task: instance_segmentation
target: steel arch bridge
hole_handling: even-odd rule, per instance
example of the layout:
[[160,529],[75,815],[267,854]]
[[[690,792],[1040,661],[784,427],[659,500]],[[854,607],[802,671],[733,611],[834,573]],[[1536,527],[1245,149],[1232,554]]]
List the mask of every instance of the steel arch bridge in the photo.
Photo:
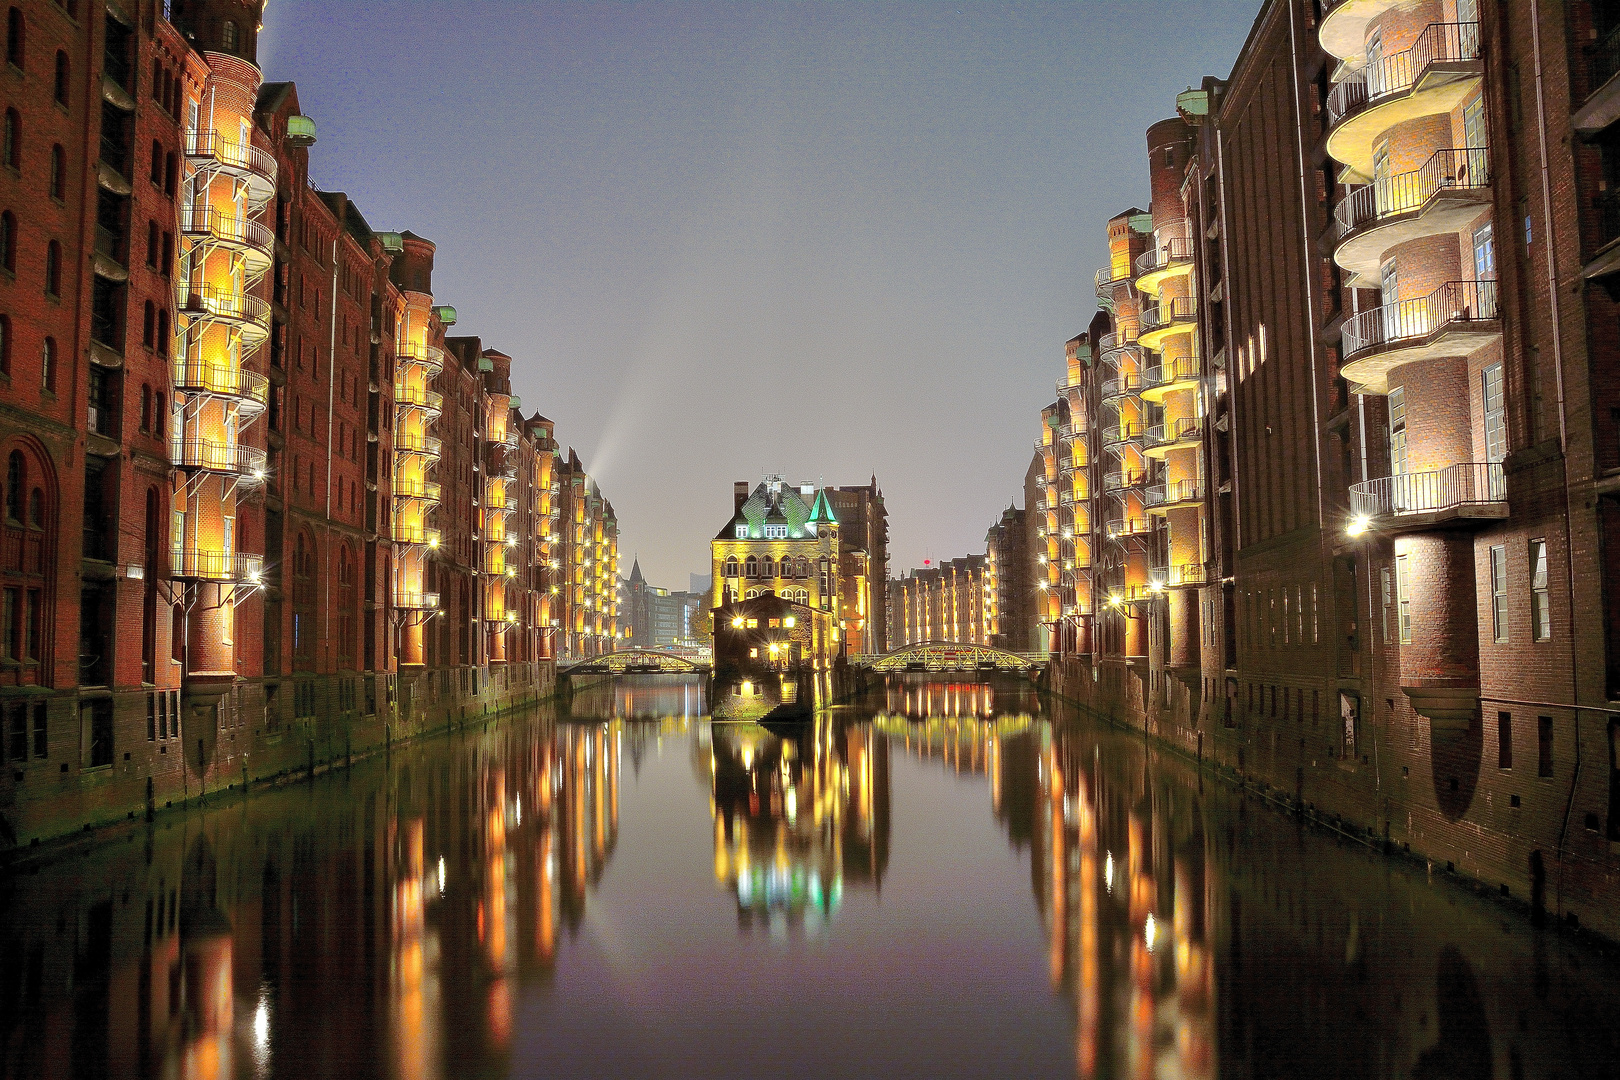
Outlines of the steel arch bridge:
[[902,647],[885,654],[864,654],[851,657],[850,666],[885,673],[913,671],[942,672],[971,671],[997,671],[1028,673],[1044,666],[1046,657],[1038,654],[1020,654],[976,644],[948,642],[924,642]]
[[559,675],[588,674],[676,674],[681,675],[710,673],[708,666],[692,659],[672,653],[652,650],[631,650],[610,653],[581,660],[558,669]]

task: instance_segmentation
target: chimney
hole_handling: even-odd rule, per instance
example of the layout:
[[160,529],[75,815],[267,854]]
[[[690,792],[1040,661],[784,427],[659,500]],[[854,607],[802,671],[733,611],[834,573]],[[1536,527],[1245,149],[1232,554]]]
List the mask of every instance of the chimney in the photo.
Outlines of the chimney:
[[740,512],[749,495],[749,487],[746,481],[734,482],[734,512]]

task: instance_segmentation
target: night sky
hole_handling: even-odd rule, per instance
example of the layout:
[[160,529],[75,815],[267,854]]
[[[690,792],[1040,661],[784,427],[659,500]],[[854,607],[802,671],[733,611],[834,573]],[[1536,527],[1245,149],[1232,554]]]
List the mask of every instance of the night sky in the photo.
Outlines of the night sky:
[[685,589],[689,572],[708,572],[708,541],[730,516],[732,482],[772,472],[835,484],[862,484],[875,471],[888,501],[892,571],[982,550],[985,531],[1018,492],[1069,339],[1094,313],[1092,275],[1105,260],[1104,221],[1118,210],[1147,203],[1144,129],[1174,111],[1174,95],[1208,74],[1226,77],[1258,8],[1258,0],[1088,0],[1067,4],[589,4],[271,0],[258,56],[268,80],[296,80],[302,109],[319,124],[310,170],[319,187],[349,192],[376,230],[412,230],[438,243],[434,295],[460,312],[456,329],[514,356],[513,390],[554,421],[618,511],[623,572],[636,554],[653,584]]

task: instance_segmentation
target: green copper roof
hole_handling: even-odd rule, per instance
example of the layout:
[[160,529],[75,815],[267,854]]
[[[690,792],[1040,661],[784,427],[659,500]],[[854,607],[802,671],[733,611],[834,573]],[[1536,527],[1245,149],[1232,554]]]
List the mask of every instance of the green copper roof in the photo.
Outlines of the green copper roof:
[[810,522],[824,522],[838,525],[838,521],[827,499],[825,489],[820,489],[817,494],[810,518]]

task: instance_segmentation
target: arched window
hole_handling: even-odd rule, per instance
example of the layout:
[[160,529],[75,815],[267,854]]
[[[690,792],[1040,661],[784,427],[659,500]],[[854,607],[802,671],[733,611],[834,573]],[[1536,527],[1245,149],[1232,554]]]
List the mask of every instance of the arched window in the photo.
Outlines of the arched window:
[[767,555],[763,557],[761,564],[761,576],[765,578],[770,578],[774,576],[775,570],[774,563],[771,556]]
[[6,52],[8,62],[20,70],[25,68],[25,24],[23,14],[18,7],[10,7],[8,14]]
[[48,600],[53,597],[55,572],[51,549],[57,538],[54,517],[54,484],[48,458],[31,438],[16,439],[7,455],[4,498],[5,513],[0,525],[0,549],[7,553],[0,563],[0,623],[4,623],[4,652],[8,658],[25,664],[7,677],[29,685],[50,684],[53,634],[48,631]]
[[26,465],[23,453],[19,450],[14,450],[9,454],[6,478],[5,503],[6,520],[21,525],[23,518],[24,494],[26,490]]
[[223,48],[228,51],[235,51],[238,46],[238,31],[237,24],[232,20],[227,20],[222,24],[221,40]]
[[60,201],[64,199],[65,193],[65,153],[61,145],[57,144],[53,146],[51,154],[49,178],[49,193],[52,198]]
[[54,392],[56,388],[57,352],[55,338],[45,337],[42,348],[42,385],[46,390]]
[[143,314],[143,345],[148,348],[154,348],[156,339],[156,306],[151,300],[147,300],[144,305]]
[[0,265],[8,271],[15,272],[16,266],[16,219],[10,211],[0,212]]
[[759,570],[758,561],[755,556],[750,555],[746,559],[744,565],[744,575],[749,578],[757,578],[759,575]]
[[803,579],[808,579],[810,575],[810,564],[806,557],[801,556],[797,559],[796,566],[796,577]]
[[54,297],[60,296],[61,247],[58,241],[53,240],[48,243],[45,266],[45,291],[47,295]]
[[70,62],[65,51],[58,50],[55,60],[55,86],[54,91],[56,103],[65,107],[69,104]]
[[10,315],[0,314],[0,373],[10,376],[11,370],[11,357],[12,335]]
[[[724,565],[723,577],[733,578],[738,576],[738,563],[735,557],[728,557]],[[9,342],[9,333],[7,339]]]
[[20,113],[14,108],[8,108],[5,115],[3,137],[0,141],[0,163],[14,170],[20,169],[22,131]]

